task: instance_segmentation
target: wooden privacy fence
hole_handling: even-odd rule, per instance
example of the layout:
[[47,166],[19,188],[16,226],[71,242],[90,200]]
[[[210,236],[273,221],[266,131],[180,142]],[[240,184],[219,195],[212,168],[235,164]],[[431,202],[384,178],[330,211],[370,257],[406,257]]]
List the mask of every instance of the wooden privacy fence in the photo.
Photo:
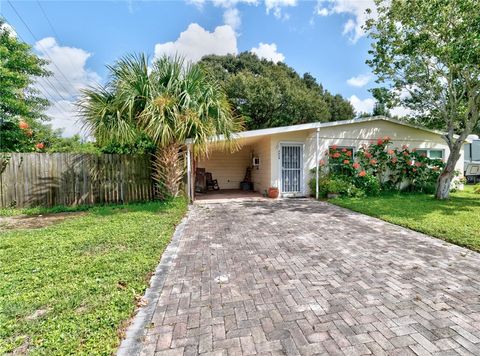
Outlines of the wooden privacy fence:
[[110,203],[124,203],[149,200],[153,198],[153,186],[151,178],[151,164],[148,156],[140,155],[129,155],[107,154],[98,155],[90,154],[52,153],[0,153],[0,207],[22,207]]

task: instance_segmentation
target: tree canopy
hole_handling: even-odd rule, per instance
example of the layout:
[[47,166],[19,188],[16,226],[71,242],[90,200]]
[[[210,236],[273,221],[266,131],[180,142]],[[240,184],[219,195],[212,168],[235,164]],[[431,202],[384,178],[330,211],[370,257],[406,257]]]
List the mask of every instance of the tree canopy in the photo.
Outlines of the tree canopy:
[[370,53],[373,57],[367,62],[378,77],[378,81],[386,86],[390,105],[401,104],[413,110],[413,120],[423,125],[440,129],[446,132],[445,138],[450,150],[449,158],[442,173],[439,178],[436,196],[440,199],[447,198],[451,181],[455,174],[455,166],[460,157],[465,138],[479,126],[480,96],[480,18],[477,0],[424,0],[414,1],[392,0],[376,0],[378,18],[368,20],[366,27],[373,41]]
[[154,179],[158,182],[161,196],[174,196],[178,194],[185,167],[180,153],[187,139],[191,140],[196,154],[208,150],[209,139],[213,136],[222,135],[228,140],[233,138],[233,132],[241,130],[243,124],[233,113],[222,87],[197,64],[188,64],[181,58],[163,57],[154,61],[150,66],[146,55],[127,55],[108,68],[110,72],[109,81],[106,85],[84,90],[79,105],[85,124],[100,145],[111,145],[113,141],[122,144],[133,144],[145,137],[147,146],[151,141],[157,149],[154,164]]
[[42,146],[44,141],[57,134],[41,122],[46,119],[44,111],[49,104],[32,85],[36,78],[49,75],[49,73],[45,68],[46,62],[34,54],[29,45],[19,40],[6,24],[4,20],[0,18],[0,151],[16,151],[20,152],[37,150],[36,145]]
[[249,52],[244,52],[238,55],[227,55],[223,56],[211,55],[203,57],[199,63],[222,83],[229,99],[238,114],[244,117],[247,129],[257,129],[313,122],[321,122],[342,120],[354,118],[355,113],[351,104],[340,95],[333,95],[322,87],[311,74],[307,73],[301,76],[292,68],[281,62],[275,63],[262,59]]

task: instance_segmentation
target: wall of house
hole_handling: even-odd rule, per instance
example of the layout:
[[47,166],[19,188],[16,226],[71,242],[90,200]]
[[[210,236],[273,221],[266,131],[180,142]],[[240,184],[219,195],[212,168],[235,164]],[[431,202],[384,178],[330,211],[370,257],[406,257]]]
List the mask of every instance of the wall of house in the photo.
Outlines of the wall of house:
[[260,166],[252,168],[252,179],[254,183],[254,190],[261,193],[268,189],[271,184],[271,155],[270,151],[271,140],[270,136],[264,136],[250,146],[252,150],[253,156],[258,157],[260,162]]
[[240,182],[244,179],[247,167],[251,165],[251,156],[252,148],[249,146],[243,146],[241,149],[233,153],[227,150],[220,150],[220,149],[210,152],[208,157],[198,160],[197,165],[198,168],[205,168],[207,172],[211,172],[213,179],[217,179],[220,189],[240,189]]
[[[449,151],[448,146],[440,135],[426,131],[386,121],[373,121],[325,128],[320,128],[320,145],[319,149],[322,157],[331,145],[354,147],[357,149],[363,144],[369,144],[370,141],[376,140],[381,137],[389,136],[392,140],[392,147],[400,148],[403,145],[408,145],[410,149],[416,148],[420,149],[424,148],[429,149],[440,149],[444,150],[444,159],[448,159]],[[309,152],[315,151],[315,132],[313,132],[306,140]],[[462,155],[457,163],[456,169],[463,173],[464,158],[462,148]],[[315,159],[308,161],[308,167],[305,169],[309,170],[315,167]]]

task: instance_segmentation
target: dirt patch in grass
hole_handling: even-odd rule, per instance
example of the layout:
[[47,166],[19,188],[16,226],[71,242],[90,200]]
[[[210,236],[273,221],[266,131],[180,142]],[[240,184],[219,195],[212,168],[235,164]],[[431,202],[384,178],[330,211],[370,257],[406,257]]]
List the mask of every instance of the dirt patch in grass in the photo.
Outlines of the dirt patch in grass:
[[41,228],[61,222],[69,218],[82,216],[86,214],[86,212],[64,212],[62,213],[49,214],[32,216],[30,215],[24,215],[14,216],[0,217],[0,232],[8,230],[21,229],[34,229]]

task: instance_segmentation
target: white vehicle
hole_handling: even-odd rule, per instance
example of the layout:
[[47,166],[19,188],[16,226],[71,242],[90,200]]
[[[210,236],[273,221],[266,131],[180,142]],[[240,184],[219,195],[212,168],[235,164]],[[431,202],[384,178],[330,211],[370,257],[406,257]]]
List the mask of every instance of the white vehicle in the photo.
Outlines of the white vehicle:
[[464,148],[465,158],[464,170],[465,169],[464,175],[469,183],[475,183],[480,182],[480,141],[479,136],[473,135],[469,137],[470,139],[470,143],[465,144]]

